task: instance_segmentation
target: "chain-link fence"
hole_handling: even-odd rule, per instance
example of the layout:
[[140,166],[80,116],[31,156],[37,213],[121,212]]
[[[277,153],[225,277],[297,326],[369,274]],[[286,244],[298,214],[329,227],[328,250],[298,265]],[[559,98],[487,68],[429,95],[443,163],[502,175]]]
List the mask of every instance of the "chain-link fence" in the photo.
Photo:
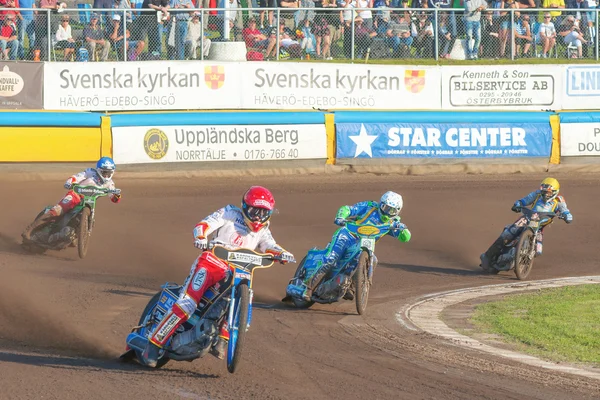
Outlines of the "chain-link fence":
[[[151,9],[141,8],[141,1],[115,0],[112,8],[92,9],[81,3],[77,9],[64,8],[64,3],[57,4],[55,0],[44,0],[43,7],[50,3],[50,8],[0,8],[0,59],[9,60],[60,61],[106,61],[219,59],[210,50],[214,42],[233,41],[244,43],[248,60],[324,60],[457,59],[581,58],[598,60],[597,10],[592,8],[565,9],[563,0],[543,0],[544,9],[525,8],[522,1],[519,9],[514,0],[494,0],[489,6],[482,0],[468,0],[463,8],[445,8],[441,2],[432,3],[431,8],[408,8],[409,1],[387,0],[378,2],[387,6],[375,8],[357,8],[370,5],[366,0],[341,0],[337,3],[320,3],[324,7],[315,7],[315,1],[258,0],[259,5],[230,0],[227,8],[212,9],[195,7],[209,4],[208,0],[195,4],[190,0],[150,0]],[[427,1],[412,0],[418,4],[429,5]]]

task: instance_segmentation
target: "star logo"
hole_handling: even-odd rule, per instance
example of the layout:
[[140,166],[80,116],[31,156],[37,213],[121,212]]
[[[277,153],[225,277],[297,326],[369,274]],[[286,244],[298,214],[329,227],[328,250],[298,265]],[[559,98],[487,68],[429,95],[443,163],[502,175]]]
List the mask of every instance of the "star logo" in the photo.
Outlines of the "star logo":
[[368,135],[363,123],[361,127],[359,135],[349,136],[349,138],[357,145],[354,158],[360,155],[364,152],[370,157],[372,158],[372,151],[371,146],[373,142],[377,139],[378,135]]

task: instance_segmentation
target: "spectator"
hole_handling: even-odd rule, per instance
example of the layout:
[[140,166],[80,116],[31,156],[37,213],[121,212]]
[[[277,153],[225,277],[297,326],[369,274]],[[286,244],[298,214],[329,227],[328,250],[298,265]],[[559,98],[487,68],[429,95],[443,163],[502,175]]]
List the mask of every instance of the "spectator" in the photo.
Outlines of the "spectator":
[[[511,19],[512,14],[507,11],[500,11],[499,14],[498,20],[500,24],[500,28],[498,37],[500,44],[499,57],[506,57],[506,49],[509,38],[513,39]],[[510,9],[518,9],[519,5],[515,0],[502,0],[502,6],[498,8],[507,10]],[[511,30],[509,30],[509,25],[511,26]]]
[[500,54],[500,44],[499,39],[500,25],[498,20],[493,18],[493,12],[489,10],[484,13],[484,18],[482,21],[482,54],[483,58],[498,58]]
[[[520,12],[515,12],[515,26],[514,30],[515,38],[515,57],[529,57],[529,50],[532,43],[533,39],[529,22],[529,15],[520,15]],[[521,52],[521,47],[523,51]]]
[[316,39],[316,51],[317,57],[320,57],[324,59],[331,60],[332,58],[330,53],[331,41],[331,37],[330,32],[329,25],[325,16],[321,15],[317,17],[315,24],[313,24],[312,31]]
[[[484,0],[465,0],[465,25],[467,36],[467,59],[478,59],[478,50],[481,38],[481,12],[487,8],[486,4]],[[474,38],[474,44],[470,43]]]
[[162,25],[167,22],[170,16],[169,11],[170,7],[169,0],[144,0],[142,7],[143,10],[147,10],[154,11],[154,13],[146,11],[137,19],[140,29],[135,37],[136,42],[142,41],[147,34],[148,40],[148,48],[149,52],[161,54],[162,52]]
[[377,34],[373,29],[363,24],[363,20],[362,17],[358,16],[355,19],[355,41],[356,49],[355,58],[364,58],[368,50],[369,50],[374,38]]
[[97,14],[93,14],[90,19],[90,23],[83,29],[83,37],[87,48],[93,60],[97,50],[101,50],[101,54],[98,60],[106,61],[111,47],[109,41],[105,40],[104,33],[100,27],[99,22],[99,17]]
[[[24,42],[25,38],[25,34],[27,34],[30,50],[35,47],[35,39],[34,12],[31,10],[22,10],[29,8],[29,9],[36,8],[35,0],[20,0],[19,3],[21,17],[17,21],[17,31],[19,43],[18,58],[21,59],[25,59]],[[31,54],[29,54],[27,59],[32,59]]]
[[248,49],[266,49],[266,53],[265,56],[267,59],[271,56],[275,58],[277,54],[276,41],[276,36],[274,32],[268,38],[263,34],[256,27],[256,20],[252,18],[247,21],[247,27],[243,30],[242,34],[245,42]]
[[114,45],[118,55],[123,55],[123,49],[126,55],[127,53],[128,60],[133,61],[142,53],[145,45],[144,41],[138,40],[139,41],[131,40],[124,41],[124,38],[130,39],[130,33],[129,29],[124,29],[124,26],[121,22],[121,16],[118,14],[114,14],[112,18],[113,20],[113,31],[110,37]]
[[518,8],[521,9],[532,8],[536,8],[535,0],[518,0]]
[[[35,48],[39,53],[41,59],[47,59],[48,39],[48,16],[51,16],[57,12],[59,8],[58,0],[40,0],[39,9],[35,22],[35,38],[36,36]],[[65,3],[60,3],[61,6],[66,5]]]
[[0,11],[0,21],[3,21],[7,15],[12,15],[15,17],[14,20],[18,17],[22,16],[21,15],[19,11],[13,9],[17,9],[20,7],[19,2],[19,0],[0,0],[0,9],[4,8],[8,8],[10,10],[4,10]]
[[0,59],[7,60],[15,60],[17,59],[19,44],[17,35],[17,31],[15,21],[15,14],[6,14],[4,19],[3,24],[0,30]]
[[577,47],[577,57],[580,58],[583,56],[582,51],[582,44],[587,42],[581,32],[578,25],[579,20],[575,20],[574,16],[568,15],[559,26],[558,33],[560,35],[564,38],[564,42],[568,45],[572,45]]
[[198,46],[201,46],[204,58],[208,57],[211,44],[211,40],[206,37],[201,37],[200,13],[195,11],[190,22],[189,20],[187,34],[185,42],[191,59],[197,59],[196,50]]
[[386,33],[387,39],[390,46],[394,51],[395,56],[401,58],[408,58],[410,55],[410,48],[413,42],[413,37],[411,36],[410,21],[406,16],[405,13],[399,13],[395,15],[396,20],[389,23],[387,32]]
[[417,20],[413,22],[411,31],[412,35],[415,39],[414,42],[416,50],[415,54],[417,58],[433,58],[434,56],[433,50],[434,44],[434,32],[432,24],[428,16],[425,12],[420,12],[418,15]]
[[[259,7],[262,8],[273,8],[271,9],[277,8],[277,1],[275,0],[259,0]],[[268,26],[270,27],[274,26],[273,20],[274,14],[274,10],[269,10],[268,13]],[[264,24],[265,10],[261,10],[259,14],[260,20],[260,26],[262,30],[264,28]]]
[[317,50],[317,41],[316,36],[313,32],[313,30],[310,25],[310,21],[306,18],[303,22],[301,29],[297,31],[297,35],[301,37],[301,47],[306,54],[315,54]]
[[[294,34],[290,29],[285,27],[285,22],[281,21],[279,29],[279,35],[280,37],[279,42],[281,47],[288,53],[291,58],[301,58],[302,54],[302,47],[296,39],[292,37]],[[309,25],[310,21],[305,20],[306,30],[310,34],[310,29]],[[314,46],[313,49],[314,52]]]
[[[554,10],[565,9],[565,4],[564,0],[542,0],[542,8]],[[563,13],[560,11],[550,11],[550,15],[554,18],[559,16]],[[540,12],[540,20],[544,14],[544,12]]]
[[542,53],[542,58],[548,58],[548,52],[553,49],[556,43],[556,39],[557,33],[554,25],[551,19],[550,13],[544,13],[544,22],[540,24],[539,35],[539,40],[543,46]]
[[448,28],[448,24],[447,19],[441,19],[438,32],[439,32],[438,44],[440,51],[439,57],[444,58],[450,58],[450,45],[452,41],[452,37],[450,32]]
[[171,24],[171,29],[175,29],[175,39],[176,59],[181,60],[185,60],[185,39],[187,35],[188,25],[192,11],[193,5],[191,0],[172,0],[171,5],[171,14],[174,16]]
[[62,15],[61,22],[55,35],[57,43],[55,45],[55,49],[64,49],[64,61],[71,60],[75,50],[75,41],[72,36],[72,32],[70,24],[69,25],[70,17],[67,15]]
[[312,23],[315,17],[315,10],[303,10],[306,8],[315,8],[315,2],[312,0],[300,0],[299,7],[302,8],[294,13],[294,19],[295,27],[299,27],[306,18]]
[[363,20],[362,25],[369,29],[373,29],[373,18],[371,8],[373,8],[374,0],[356,0],[356,5],[355,7],[359,9],[358,14]]

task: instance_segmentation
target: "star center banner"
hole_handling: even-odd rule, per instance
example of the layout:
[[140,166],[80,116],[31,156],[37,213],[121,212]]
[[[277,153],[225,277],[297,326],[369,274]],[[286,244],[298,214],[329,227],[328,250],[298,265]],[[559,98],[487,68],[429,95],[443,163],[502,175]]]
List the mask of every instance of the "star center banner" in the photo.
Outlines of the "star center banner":
[[532,123],[344,123],[336,124],[337,158],[485,158],[548,157],[551,151],[552,133],[549,123],[534,122]]

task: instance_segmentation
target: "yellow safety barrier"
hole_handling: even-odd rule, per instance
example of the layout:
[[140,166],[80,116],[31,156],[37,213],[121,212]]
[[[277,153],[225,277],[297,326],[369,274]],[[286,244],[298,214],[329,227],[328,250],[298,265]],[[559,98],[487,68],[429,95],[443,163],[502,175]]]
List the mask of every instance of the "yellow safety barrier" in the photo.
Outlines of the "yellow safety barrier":
[[336,147],[335,124],[335,117],[333,113],[326,113],[325,116],[325,126],[327,137],[327,159],[326,164],[331,165],[336,164]]
[[101,116],[101,124],[100,128],[101,134],[101,147],[100,151],[102,157],[112,157],[113,153],[111,125],[111,120],[109,116]]
[[560,164],[560,117],[558,114],[550,115],[550,123],[552,131],[552,143],[550,161],[551,164]]
[[101,131],[100,127],[80,128],[42,127],[4,127],[0,128],[0,162],[83,162],[94,161],[100,158],[101,140]]

